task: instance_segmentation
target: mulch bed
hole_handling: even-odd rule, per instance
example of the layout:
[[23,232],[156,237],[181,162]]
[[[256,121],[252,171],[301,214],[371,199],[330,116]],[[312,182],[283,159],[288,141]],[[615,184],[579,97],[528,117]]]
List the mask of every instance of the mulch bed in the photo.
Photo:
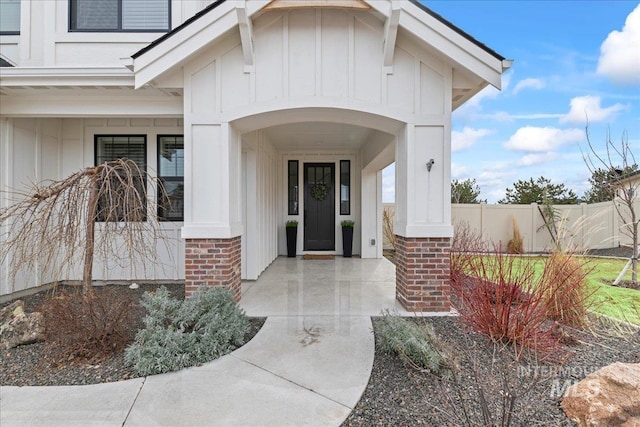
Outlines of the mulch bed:
[[[138,376],[131,368],[125,365],[123,352],[117,353],[95,364],[82,363],[82,361],[70,360],[62,364],[55,360],[43,342],[9,349],[0,349],[0,385],[7,386],[17,386],[82,385],[118,381],[134,378]],[[173,284],[140,284],[138,289],[130,289],[126,286],[120,285],[111,285],[96,287],[96,291],[110,287],[118,286],[122,288],[122,292],[129,292],[135,302],[134,307],[136,322],[131,324],[132,331],[136,331],[142,327],[145,310],[138,302],[146,290],[152,292],[160,286],[165,286],[173,297],[184,300],[184,284]],[[48,297],[52,291],[44,291],[22,298],[25,303],[25,309],[27,313],[37,310]],[[245,337],[246,343],[260,330],[266,318],[249,318],[250,327]]]

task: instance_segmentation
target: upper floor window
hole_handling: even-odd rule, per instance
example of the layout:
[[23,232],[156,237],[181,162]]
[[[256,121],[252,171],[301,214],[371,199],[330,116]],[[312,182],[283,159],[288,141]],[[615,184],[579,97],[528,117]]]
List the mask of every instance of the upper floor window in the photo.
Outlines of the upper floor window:
[[70,0],[70,31],[79,31],[108,32],[164,32],[169,30],[170,24],[170,0]]
[[20,0],[0,0],[0,35],[16,35],[20,33]]

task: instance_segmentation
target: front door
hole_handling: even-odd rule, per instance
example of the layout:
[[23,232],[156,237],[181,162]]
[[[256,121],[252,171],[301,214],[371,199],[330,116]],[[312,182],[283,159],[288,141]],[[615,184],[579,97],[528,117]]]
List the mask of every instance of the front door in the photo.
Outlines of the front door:
[[335,250],[335,210],[334,163],[305,163],[304,168],[304,250],[312,251],[317,250]]

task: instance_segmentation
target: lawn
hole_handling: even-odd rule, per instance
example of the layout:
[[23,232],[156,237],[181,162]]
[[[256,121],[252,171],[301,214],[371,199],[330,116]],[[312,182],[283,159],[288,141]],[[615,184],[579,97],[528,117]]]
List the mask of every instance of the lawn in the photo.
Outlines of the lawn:
[[[585,257],[585,267],[591,270],[587,277],[588,282],[591,289],[596,288],[593,294],[594,302],[593,310],[598,313],[635,324],[640,326],[640,291],[606,284],[615,280],[626,264],[626,260],[620,259]],[[522,259],[533,263],[535,269],[536,279],[540,276],[544,268],[546,257],[523,257]],[[631,270],[625,275],[624,280],[631,280]]]

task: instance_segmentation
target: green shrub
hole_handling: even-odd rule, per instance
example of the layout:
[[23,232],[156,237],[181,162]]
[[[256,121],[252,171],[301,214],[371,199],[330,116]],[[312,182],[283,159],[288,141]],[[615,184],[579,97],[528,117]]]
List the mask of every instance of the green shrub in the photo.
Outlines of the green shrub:
[[244,313],[234,301],[231,294],[226,288],[218,287],[198,291],[191,298],[181,301],[170,298],[168,291],[163,286],[154,294],[144,293],[142,304],[147,310],[148,314],[144,321],[146,327],[139,331],[133,344],[125,350],[125,361],[141,375],[147,375],[168,372],[208,362],[228,353],[243,344],[244,336],[248,328],[248,320]]
[[376,322],[376,335],[378,347],[386,352],[397,354],[408,364],[419,369],[426,369],[438,375],[445,377],[449,376],[453,363],[452,357],[436,334],[432,326],[425,322],[418,324],[411,320],[386,312],[380,321]]

